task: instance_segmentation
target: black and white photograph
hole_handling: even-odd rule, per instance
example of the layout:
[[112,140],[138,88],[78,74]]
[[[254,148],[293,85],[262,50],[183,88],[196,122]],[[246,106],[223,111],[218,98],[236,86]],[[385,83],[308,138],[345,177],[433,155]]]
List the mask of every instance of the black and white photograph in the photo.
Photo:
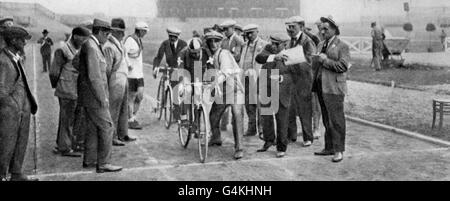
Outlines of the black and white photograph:
[[[330,181],[450,181],[450,1],[446,0],[0,0],[0,182],[7,183],[18,181],[131,181],[219,182]],[[183,184],[171,190],[177,196],[199,196],[207,199],[216,196],[273,196],[279,187],[256,183],[252,186],[224,186],[220,188],[199,188]]]

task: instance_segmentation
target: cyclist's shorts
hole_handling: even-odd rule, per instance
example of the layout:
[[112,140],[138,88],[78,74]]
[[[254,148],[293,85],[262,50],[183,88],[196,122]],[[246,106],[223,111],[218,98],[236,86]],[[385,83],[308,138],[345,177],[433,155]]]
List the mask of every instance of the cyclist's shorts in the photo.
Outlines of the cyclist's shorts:
[[137,79],[133,78],[129,78],[128,81],[129,91],[132,92],[137,92],[139,87],[144,87],[144,79],[142,78]]

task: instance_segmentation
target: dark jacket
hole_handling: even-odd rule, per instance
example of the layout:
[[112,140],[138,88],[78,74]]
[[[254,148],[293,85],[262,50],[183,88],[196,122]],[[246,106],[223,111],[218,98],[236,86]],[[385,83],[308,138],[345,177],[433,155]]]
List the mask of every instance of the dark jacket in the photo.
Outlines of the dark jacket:
[[[299,45],[303,46],[303,52],[298,54],[304,54],[307,61],[303,63],[299,64],[293,65],[288,66],[293,75],[294,82],[295,86],[295,94],[301,96],[308,96],[312,93],[313,75],[311,66],[312,62],[312,54],[316,53],[316,46],[312,40],[305,34],[303,33],[297,41],[294,46],[295,47]],[[289,43],[286,49],[292,48]]]
[[97,108],[108,107],[109,92],[108,92],[107,65],[106,60],[100,48],[100,45],[95,42],[93,38],[95,36],[91,36],[82,46],[80,51],[79,64],[78,92],[78,102],[82,104],[82,106],[89,108]]
[[166,59],[166,62],[169,67],[174,67],[174,68],[178,67],[178,61],[177,63],[178,55],[182,49],[184,49],[187,45],[187,44],[184,40],[178,39],[177,47],[176,48],[175,52],[173,52],[170,46],[170,41],[168,40],[164,41],[161,45],[156,56],[153,61],[153,64],[154,68],[160,66],[162,60],[165,54]]
[[49,37],[48,37],[44,39],[44,37],[43,37],[38,40],[38,43],[42,45],[40,49],[41,54],[44,55],[51,55],[51,46],[53,46],[53,42],[51,38]]
[[287,108],[291,105],[291,96],[293,88],[293,82],[291,73],[287,66],[281,61],[267,62],[269,56],[273,54],[278,54],[273,49],[272,51],[271,45],[267,45],[262,52],[256,56],[255,60],[260,64],[263,64],[261,73],[265,70],[267,70],[266,78],[261,76],[264,74],[261,74],[260,79],[259,83],[262,84],[261,79],[266,79],[267,87],[264,86],[260,87],[260,91],[262,88],[263,90],[267,88],[267,97],[271,97],[274,93],[270,90],[272,89],[271,85],[272,79],[271,81],[272,70],[275,69],[279,70],[279,75],[283,76],[281,84],[279,82],[279,87],[274,89],[278,90],[279,98],[281,105]]
[[[12,58],[12,56],[6,52],[6,49],[2,49],[0,55],[0,115],[18,115],[22,108],[21,104],[25,98],[27,98],[30,103],[31,114],[36,114],[38,107],[33,95],[29,87],[26,76],[24,72],[23,65],[21,60],[19,60],[20,64],[21,65],[17,65]],[[26,94],[26,97],[19,91],[25,90]],[[21,79],[24,85],[22,86],[19,79]],[[24,76],[19,76],[21,74]]]
[[[322,70],[321,79],[322,91],[324,94],[345,95],[347,92],[347,86],[346,79],[347,81],[347,76],[346,72],[348,71],[350,59],[350,54],[348,45],[346,44],[337,37],[329,44],[326,54],[328,58],[322,63],[314,62],[313,66],[314,74],[320,67]],[[324,44],[323,40],[319,45],[318,53],[319,51],[320,53]]]

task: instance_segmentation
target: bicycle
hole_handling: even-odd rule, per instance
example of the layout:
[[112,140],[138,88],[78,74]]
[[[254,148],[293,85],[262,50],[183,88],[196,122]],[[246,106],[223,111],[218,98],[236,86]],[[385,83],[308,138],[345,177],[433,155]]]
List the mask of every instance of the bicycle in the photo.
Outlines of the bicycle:
[[178,121],[178,133],[181,146],[186,149],[193,135],[194,135],[194,138],[198,139],[198,148],[200,160],[203,164],[206,161],[208,152],[208,143],[211,136],[211,128],[210,124],[209,115],[213,102],[211,94],[211,90],[212,82],[197,82],[193,83],[187,83],[183,86],[191,86],[193,90],[194,94],[190,93],[190,104],[183,103],[185,101],[180,101],[183,109],[185,108],[187,118],[187,122]]
[[174,107],[173,103],[172,94],[173,90],[170,84],[171,76],[171,74],[174,70],[174,68],[166,66],[162,66],[164,67],[157,67],[157,73],[162,73],[162,75],[160,79],[157,94],[157,105],[154,111],[156,114],[159,110],[158,120],[161,120],[164,112],[164,116],[165,124],[166,129],[170,129],[173,119],[173,111]]

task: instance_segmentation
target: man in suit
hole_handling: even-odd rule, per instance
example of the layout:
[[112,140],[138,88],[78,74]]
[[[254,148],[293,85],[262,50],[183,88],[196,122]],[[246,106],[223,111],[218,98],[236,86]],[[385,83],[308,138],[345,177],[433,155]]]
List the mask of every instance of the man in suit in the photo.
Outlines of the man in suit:
[[135,32],[131,35],[126,38],[124,44],[126,54],[127,52],[128,68],[128,113],[129,111],[128,119],[129,129],[142,129],[142,127],[139,123],[136,118],[137,112],[139,111],[140,105],[143,100],[144,96],[144,84],[143,61],[143,55],[144,47],[142,42],[142,38],[146,35],[149,30],[148,24],[144,22],[137,22],[135,26]]
[[125,31],[125,23],[123,19],[119,18],[113,18],[111,24],[112,32],[103,48],[107,64],[107,73],[109,90],[110,110],[115,129],[113,137],[113,146],[124,146],[123,141],[129,142],[137,139],[128,135],[128,87],[127,83],[128,65],[126,58],[126,53],[122,42],[121,42],[124,37]]
[[[288,139],[289,109],[291,105],[291,96],[293,88],[293,83],[292,74],[283,61],[282,56],[279,55],[281,51],[285,49],[286,43],[289,39],[281,34],[270,35],[271,44],[267,45],[264,50],[256,56],[256,62],[263,64],[262,68],[265,72],[267,77],[260,77],[260,84],[265,83],[265,86],[261,86],[259,90],[267,90],[267,95],[271,97],[275,97],[279,103],[277,108],[273,108],[272,114],[268,115],[262,115],[263,127],[263,136],[265,142],[262,148],[256,151],[261,152],[265,152],[275,144],[277,147],[277,157],[284,157],[288,146]],[[271,103],[261,105],[262,108],[272,108],[272,104],[275,104],[273,98]],[[261,82],[261,79],[266,79],[266,82]],[[276,86],[271,85],[275,82]],[[278,73],[274,73],[274,71],[278,71]],[[265,74],[262,72],[261,76]]]
[[52,54],[51,46],[53,46],[53,42],[51,38],[47,35],[49,34],[48,30],[44,29],[42,33],[43,35],[44,36],[37,41],[41,46],[40,51],[42,56],[43,64],[43,72],[47,72],[51,64],[51,52]]
[[109,23],[98,19],[94,19],[92,33],[88,40],[82,46],[80,52],[80,57],[78,87],[78,96],[82,105],[85,110],[89,131],[86,136],[83,163],[83,168],[97,167],[97,173],[122,171],[122,167],[111,165],[112,142],[114,129],[109,107],[110,107],[107,73],[107,63],[101,46],[106,42],[111,31],[111,27]]
[[372,29],[371,33],[372,41],[372,49],[373,57],[372,62],[374,65],[375,71],[378,71],[382,69],[382,65],[381,61],[383,56],[382,53],[384,46],[384,35],[383,30],[379,27],[377,26],[376,22],[373,22],[371,25]]
[[[185,41],[179,38],[182,31],[175,27],[168,27],[167,31],[169,39],[164,41],[161,45],[156,56],[153,61],[154,71],[154,76],[156,79],[156,67],[159,67],[164,54],[166,58],[166,62],[169,67],[176,68],[178,67],[178,59],[179,53],[188,45]],[[180,120],[179,113],[179,105],[174,103],[174,120]],[[171,80],[170,82],[172,89],[180,82]],[[174,76],[174,74],[171,75]]]
[[59,48],[55,50],[53,62],[49,72],[51,83],[53,88],[56,88],[55,94],[58,98],[60,109],[58,129],[56,142],[57,146],[54,150],[54,153],[69,157],[81,157],[81,153],[74,152],[73,147],[74,134],[73,130],[75,118],[75,111],[77,107],[78,92],[77,91],[78,69],[74,67],[72,62],[75,56],[78,52],[82,44],[86,41],[90,34],[86,28],[77,27],[72,30],[72,35],[69,41],[63,43]]
[[303,141],[303,146],[307,147],[311,146],[314,140],[312,129],[312,80],[311,57],[316,51],[316,47],[314,43],[307,35],[302,32],[306,23],[303,18],[299,16],[293,16],[286,21],[286,26],[287,32],[291,39],[290,43],[288,44],[287,49],[294,48],[298,46],[302,46],[304,52],[299,52],[299,54],[303,54],[306,59],[306,62],[299,64],[289,66],[293,73],[294,85],[292,109],[290,111],[289,123],[288,138],[293,142],[297,142],[297,126],[296,117],[299,116],[302,127]]
[[[257,81],[261,67],[261,64],[257,63],[255,59],[257,55],[263,51],[265,46],[269,44],[258,36],[259,32],[259,26],[255,24],[248,24],[243,29],[244,33],[248,39],[247,43],[244,44],[239,64],[241,69],[244,71],[245,95],[245,107],[248,118],[248,127],[245,136],[255,136],[257,133],[257,126],[260,133],[262,132],[262,125],[261,118],[256,116],[261,113],[257,110],[257,88],[258,86]],[[257,118],[259,120],[257,123]]]
[[344,99],[347,91],[346,74],[349,68],[350,56],[349,47],[343,41],[339,39],[340,31],[338,25],[330,18],[322,17],[322,32],[325,38],[319,45],[318,51],[319,55],[314,57],[313,67],[314,71],[314,77],[313,90],[317,92],[321,108],[323,120],[325,127],[325,149],[314,154],[323,156],[330,155],[334,155],[332,162],[339,162],[343,160],[343,153],[345,150],[345,146],[346,124],[344,110]]
[[24,48],[27,40],[31,39],[31,35],[24,29],[20,27],[12,26],[2,30],[1,34],[5,41],[6,47],[1,50],[0,57],[0,149],[0,181],[7,181],[7,173],[11,173],[10,181],[35,181],[38,179],[29,178],[23,174],[22,169],[28,143],[30,122],[31,114],[36,114],[37,110],[37,104],[30,90],[25,73],[24,66],[21,59],[20,53],[24,52]]
[[[220,26],[220,30],[225,36],[221,44],[221,48],[229,51],[232,53],[235,60],[238,64],[240,61],[242,49],[244,42],[243,38],[236,33],[236,26],[237,22],[233,20],[228,20],[223,22]],[[230,114],[229,110],[226,110],[222,118],[221,125],[221,130],[225,131],[227,130],[227,126],[229,123],[229,114]]]

